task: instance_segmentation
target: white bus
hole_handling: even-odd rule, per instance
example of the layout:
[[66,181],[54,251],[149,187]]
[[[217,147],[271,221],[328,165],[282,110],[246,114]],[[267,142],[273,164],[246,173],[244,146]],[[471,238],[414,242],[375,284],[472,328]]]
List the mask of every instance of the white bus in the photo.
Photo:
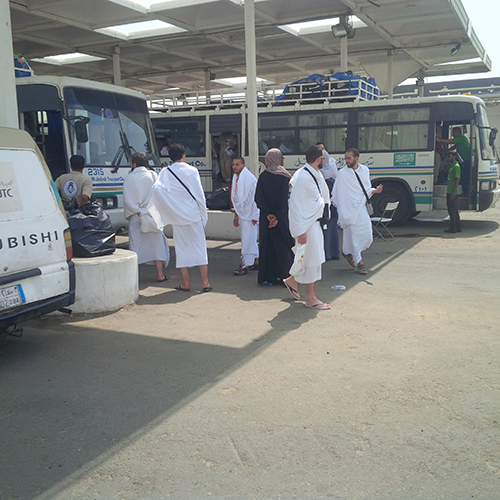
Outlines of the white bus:
[[[500,197],[499,172],[493,145],[494,135],[489,126],[484,101],[474,96],[454,96],[389,100],[373,100],[376,92],[350,96],[327,93],[327,97],[297,92],[281,101],[260,97],[258,108],[259,154],[264,155],[268,148],[279,147],[285,154],[285,167],[292,172],[305,164],[305,152],[310,145],[321,141],[336,160],[339,168],[344,165],[344,153],[347,148],[356,147],[360,152],[360,162],[369,166],[373,185],[384,184],[383,194],[373,196],[375,213],[380,214],[388,201],[400,201],[395,217],[395,223],[401,223],[420,212],[446,208],[446,178],[440,170],[435,139],[440,126],[442,138],[451,138],[452,128],[458,126],[464,131],[471,145],[471,157],[462,159],[470,162],[468,193],[460,195],[459,209],[483,211],[492,206]],[[189,145],[188,161],[199,168],[206,192],[225,184],[215,167],[221,154],[218,138],[223,134],[232,133],[236,142],[238,155],[247,151],[241,145],[246,143],[246,113],[244,103],[226,96],[204,101],[201,94],[190,98],[184,94],[183,99],[165,98],[150,102],[151,115],[157,141],[160,146],[168,139]]]
[[82,155],[87,163],[84,173],[93,180],[93,198],[107,210],[115,229],[127,225],[123,212],[123,181],[130,167],[130,156],[135,152],[145,153],[150,159],[150,164],[159,166],[149,113],[144,95],[136,91],[117,86],[73,78],[53,76],[31,76],[16,79],[20,128],[28,131],[38,144],[54,179],[70,170],[69,159],[74,154]]

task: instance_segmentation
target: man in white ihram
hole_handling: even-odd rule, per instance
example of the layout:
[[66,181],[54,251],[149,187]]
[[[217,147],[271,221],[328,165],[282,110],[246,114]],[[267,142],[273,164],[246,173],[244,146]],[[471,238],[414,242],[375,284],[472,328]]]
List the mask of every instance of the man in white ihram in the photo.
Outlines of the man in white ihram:
[[259,228],[258,224],[259,216],[259,210],[255,202],[255,193],[257,182],[257,178],[245,167],[245,161],[243,157],[235,157],[233,160],[233,176],[231,192],[231,198],[235,211],[233,222],[234,227],[241,227],[241,258],[242,262],[239,268],[234,271],[234,275],[241,276],[257,268],[259,251],[257,241]]
[[182,144],[173,144],[169,151],[170,157],[174,163],[162,170],[154,186],[148,209],[158,228],[172,223],[176,257],[176,267],[180,269],[183,281],[175,289],[179,291],[189,292],[191,287],[189,273],[189,267],[198,266],[200,271],[202,291],[207,292],[212,290],[208,280],[208,259],[204,227],[208,220],[204,194],[197,168],[191,166],[185,163],[185,150]]
[[297,244],[305,244],[304,254],[304,272],[287,278],[284,283],[294,298],[299,301],[300,296],[297,290],[297,283],[306,284],[307,296],[305,306],[320,310],[329,310],[330,306],[317,298],[315,294],[315,282],[321,279],[321,266],[325,261],[324,242],[322,229],[318,220],[323,216],[325,204],[329,204],[329,191],[326,183],[319,170],[324,159],[323,152],[318,146],[311,146],[306,153],[306,165],[295,173],[291,181],[292,187],[289,206],[289,222],[291,235],[295,238]]
[[163,273],[163,268],[167,266],[170,258],[168,242],[162,230],[155,227],[147,228],[144,222],[147,217],[147,208],[151,195],[152,187],[157,179],[157,174],[147,168],[148,164],[145,154],[135,153],[131,159],[131,172],[125,179],[123,185],[124,210],[126,219],[129,220],[129,249],[137,253],[139,264],[155,262],[157,274],[157,282],[167,281],[168,277]]
[[337,207],[339,224],[343,229],[343,255],[351,266],[356,268],[359,274],[367,275],[367,269],[362,260],[361,252],[369,247],[373,240],[372,226],[367,207],[367,200],[360,183],[362,183],[367,196],[371,197],[374,193],[381,193],[383,188],[381,183],[375,188],[371,187],[369,168],[359,163],[359,153],[356,148],[346,150],[345,157],[346,166],[339,171],[333,190],[332,203]]

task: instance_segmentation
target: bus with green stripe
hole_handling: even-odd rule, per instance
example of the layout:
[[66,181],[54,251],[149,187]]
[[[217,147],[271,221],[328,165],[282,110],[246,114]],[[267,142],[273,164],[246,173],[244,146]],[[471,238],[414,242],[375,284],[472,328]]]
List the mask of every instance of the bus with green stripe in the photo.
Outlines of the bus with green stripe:
[[[338,169],[344,166],[344,153],[349,147],[360,150],[360,162],[369,167],[373,185],[384,184],[384,192],[373,196],[374,214],[381,214],[387,202],[400,201],[394,219],[395,223],[401,223],[423,211],[446,210],[446,166],[443,161],[445,149],[453,147],[453,130],[459,128],[471,146],[468,157],[462,158],[462,183],[465,188],[459,196],[459,210],[483,211],[494,205],[500,196],[499,171],[494,145],[495,131],[489,127],[484,101],[474,96],[449,96],[396,99],[368,99],[361,96],[330,95],[326,97],[310,96],[297,92],[291,99],[278,101],[274,98],[260,97],[258,103],[258,139],[259,155],[263,156],[269,148],[278,147],[284,154],[284,166],[292,173],[305,164],[305,152],[309,146],[321,142],[336,161]],[[221,96],[216,100],[204,100],[201,94],[192,99],[184,94],[182,99],[166,98],[150,101],[150,111],[159,148],[169,140],[191,144],[193,153],[189,159],[199,168],[206,192],[228,185],[228,176],[221,175],[224,143],[220,141],[220,136],[234,135],[234,154],[247,155],[246,120],[246,107],[243,95],[238,98]],[[437,135],[449,142],[445,143],[436,141]]]
[[54,179],[70,171],[69,160],[72,155],[83,155],[87,167],[82,172],[93,180],[93,199],[103,207],[109,215],[115,230],[128,225],[123,212],[123,182],[130,169],[130,159],[134,152],[145,153],[152,167],[160,167],[145,95],[137,91],[113,85],[75,78],[56,76],[29,76],[16,78],[16,85],[20,128],[28,132],[36,142],[44,157]]

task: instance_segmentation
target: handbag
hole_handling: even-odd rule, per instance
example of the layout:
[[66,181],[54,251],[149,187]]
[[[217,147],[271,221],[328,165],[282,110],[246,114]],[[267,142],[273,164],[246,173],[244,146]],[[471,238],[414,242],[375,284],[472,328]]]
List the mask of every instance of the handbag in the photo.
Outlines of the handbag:
[[[329,204],[325,203],[322,217],[318,219],[317,219],[322,227],[328,224],[328,223],[330,219],[330,213]],[[321,190],[317,181],[311,171],[305,167],[304,168],[312,177],[316,184],[321,198],[322,196]]]
[[299,244],[297,243],[292,249],[295,255],[294,260],[289,272],[291,276],[296,276],[305,273],[304,253],[306,244]]
[[373,215],[374,211],[372,203],[369,197],[368,196],[366,191],[356,171],[354,170],[353,170],[362,189],[367,201],[366,202],[366,206],[369,216]]

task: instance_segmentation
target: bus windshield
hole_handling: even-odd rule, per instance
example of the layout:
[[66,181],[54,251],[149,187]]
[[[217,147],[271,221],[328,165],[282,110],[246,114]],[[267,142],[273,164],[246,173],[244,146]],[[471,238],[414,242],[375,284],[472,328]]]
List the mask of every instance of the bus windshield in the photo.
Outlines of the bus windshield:
[[481,158],[484,160],[494,160],[495,158],[492,149],[489,144],[490,129],[485,107],[481,104],[477,104],[477,114],[479,134],[481,154]]
[[[151,141],[147,107],[145,101],[137,98],[121,94],[92,89],[75,87],[69,87],[64,90],[67,118],[68,120],[72,153],[83,155],[88,166],[130,166],[126,156],[136,152],[147,153],[151,152]],[[77,120],[84,120],[88,133],[88,142],[78,142],[74,124]]]

